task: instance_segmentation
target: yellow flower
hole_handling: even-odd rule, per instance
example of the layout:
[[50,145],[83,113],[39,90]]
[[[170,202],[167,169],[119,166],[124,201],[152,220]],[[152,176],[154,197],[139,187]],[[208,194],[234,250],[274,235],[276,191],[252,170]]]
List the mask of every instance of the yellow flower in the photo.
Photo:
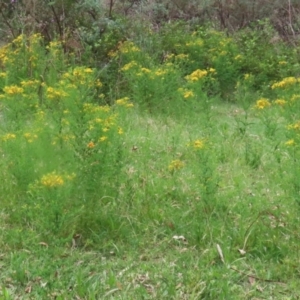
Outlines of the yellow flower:
[[131,61],[131,62],[124,65],[120,70],[121,71],[127,71],[135,66],[137,66],[137,63],[135,61]]
[[189,55],[187,54],[178,54],[178,56],[177,54],[175,58],[178,59],[184,59],[189,57]]
[[4,89],[3,89],[5,93],[9,95],[13,95],[22,94],[24,91],[25,90],[21,87],[19,87],[15,85],[13,85],[9,86],[4,87]]
[[42,177],[40,181],[43,186],[52,188],[53,187],[58,187],[63,185],[64,183],[63,177],[61,175],[57,175],[56,172],[51,172],[53,173],[49,173],[43,176]]
[[288,125],[288,129],[291,130],[289,129],[299,130],[300,128],[300,121],[299,121],[294,124],[292,124]]
[[95,83],[95,86],[98,87],[102,87],[103,85],[99,79],[97,79]]
[[151,70],[147,68],[143,67],[141,69],[142,72],[147,73],[151,73]]
[[125,41],[124,43],[120,44],[119,48],[119,52],[121,53],[125,53],[140,52],[141,50],[136,46],[135,46],[133,42],[131,42]]
[[130,108],[128,107],[132,107],[134,106],[133,103],[129,102],[127,101],[129,101],[129,97],[123,97],[125,98],[118,99],[114,102],[119,106],[124,106]]
[[47,97],[50,99],[57,99],[62,97],[66,97],[68,94],[62,90],[56,89],[52,87],[48,87],[46,91]]
[[244,74],[244,79],[247,80],[251,78],[251,74],[247,73],[248,74]]
[[202,78],[206,76],[209,73],[205,70],[202,70],[198,69],[196,70],[189,75],[188,74],[185,78],[189,81],[197,81]]
[[280,106],[284,106],[287,102],[286,100],[282,99],[278,99],[274,101],[274,103]]
[[202,46],[203,44],[203,40],[199,38],[197,38],[197,39],[191,42],[186,43],[186,46],[190,47],[197,46]]
[[115,101],[117,105],[123,105],[127,104],[127,103],[129,99],[129,97],[123,97],[125,98],[118,99]]
[[99,138],[100,143],[101,142],[105,142],[103,141],[107,140],[107,136],[103,136]]
[[94,141],[93,143],[92,141],[88,143],[87,146],[87,147],[91,149],[95,147]]
[[2,140],[5,141],[11,140],[16,138],[16,135],[11,133],[7,133],[9,134],[4,134],[6,135],[2,136]]
[[189,98],[194,97],[194,95],[193,91],[185,91],[183,96],[185,99]]
[[205,145],[204,140],[198,139],[190,143],[190,146],[194,148],[195,149],[203,149]]
[[94,71],[90,68],[86,68],[82,71],[84,71],[84,73],[94,73]]
[[293,102],[297,100],[298,99],[300,99],[300,95],[298,95],[294,94],[293,96],[292,94],[291,101]]
[[110,106],[106,105],[101,105],[103,106],[99,106],[96,108],[100,111],[105,112],[109,112],[111,110]]
[[159,77],[160,76],[162,76],[166,74],[167,72],[167,70],[164,70],[160,68],[154,72],[155,75]]
[[54,48],[58,48],[61,47],[61,42],[59,41],[51,41],[47,47],[46,45],[46,49],[50,49],[50,50]]
[[184,163],[181,160],[177,159],[172,161],[171,162],[168,167],[169,170],[172,171],[179,170],[184,167]]
[[264,98],[257,100],[256,105],[254,107],[258,109],[263,109],[270,106],[271,105],[268,99]]
[[124,133],[123,129],[120,127],[118,129],[118,134],[120,134],[120,135]]
[[282,80],[283,81],[275,82],[271,87],[272,89],[281,88],[285,88],[290,86],[295,85],[295,84],[300,82],[298,78],[292,77],[287,77]]
[[295,145],[295,143],[294,139],[291,139],[285,142],[286,147],[287,146],[291,146]]
[[29,80],[27,81],[21,81],[22,88],[23,87],[36,87],[41,83],[37,80]]
[[32,143],[34,140],[38,138],[39,137],[35,134],[29,133],[25,133],[24,136],[26,139],[28,143]]

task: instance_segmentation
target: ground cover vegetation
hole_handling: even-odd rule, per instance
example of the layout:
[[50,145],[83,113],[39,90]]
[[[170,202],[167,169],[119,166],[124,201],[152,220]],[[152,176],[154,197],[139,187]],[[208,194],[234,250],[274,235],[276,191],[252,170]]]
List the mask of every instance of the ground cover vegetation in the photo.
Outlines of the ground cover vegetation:
[[[293,43],[278,38],[278,29],[270,19],[261,20],[229,33],[225,25],[234,23],[231,17],[219,28],[208,20],[202,23],[194,16],[183,21],[172,20],[175,8],[168,8],[168,22],[164,22],[161,15],[145,18],[144,11],[159,12],[167,8],[150,1],[121,1],[101,6],[108,17],[97,19],[101,7],[92,1],[74,3],[54,1],[45,6],[39,15],[34,15],[38,9],[20,15],[21,1],[6,1],[1,20],[12,38],[0,48],[0,178],[1,182],[0,221],[0,299],[296,299],[300,298],[299,281],[300,241],[299,237],[300,183],[300,102],[299,51],[294,37]],[[95,23],[87,25],[90,16],[105,26],[105,31],[98,33]],[[182,17],[187,16],[189,7],[174,1]],[[74,23],[75,10],[83,9],[86,13]],[[296,19],[289,30],[295,35],[298,23]],[[297,9],[296,4],[290,3],[290,17]],[[52,24],[47,18],[47,11],[54,15]],[[143,19],[138,13],[132,22],[132,13],[142,12]],[[34,16],[30,25],[24,21]],[[64,18],[59,16],[68,8]],[[69,37],[76,32],[76,40]]]

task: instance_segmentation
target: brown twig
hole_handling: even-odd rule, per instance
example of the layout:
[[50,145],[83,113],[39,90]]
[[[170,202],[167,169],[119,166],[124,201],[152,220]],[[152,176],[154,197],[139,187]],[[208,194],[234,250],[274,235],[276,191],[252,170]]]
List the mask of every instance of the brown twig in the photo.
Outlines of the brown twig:
[[112,17],[112,10],[114,3],[114,1],[112,0],[110,0],[109,5],[109,11],[108,18],[111,19]]
[[295,32],[293,28],[292,21],[291,5],[291,1],[289,0],[288,0],[289,10],[288,8],[289,16],[289,25],[292,32],[294,39],[295,37]]
[[8,21],[6,17],[3,12],[2,7],[1,8],[1,14],[4,22],[8,27],[14,39],[15,38],[16,38],[15,34],[14,33],[13,27],[11,25]]

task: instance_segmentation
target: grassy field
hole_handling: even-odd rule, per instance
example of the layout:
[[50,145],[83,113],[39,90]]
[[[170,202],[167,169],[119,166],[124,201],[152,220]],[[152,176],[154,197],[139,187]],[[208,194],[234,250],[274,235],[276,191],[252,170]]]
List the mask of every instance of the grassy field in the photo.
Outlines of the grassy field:
[[294,72],[297,68],[297,53],[285,46],[281,52],[267,48],[270,59],[255,57],[250,47],[240,48],[237,41],[213,31],[206,40],[207,31],[200,30],[178,36],[181,40],[165,34],[162,41],[152,33],[143,42],[121,42],[115,51],[108,54],[111,60],[108,67],[100,70],[75,63],[72,55],[65,54],[59,41],[44,45],[41,36],[20,37],[0,50],[1,69],[0,80],[1,119],[0,126],[1,150],[0,255],[0,299],[300,299],[299,266],[300,252],[299,225],[300,125],[299,116],[300,82]]

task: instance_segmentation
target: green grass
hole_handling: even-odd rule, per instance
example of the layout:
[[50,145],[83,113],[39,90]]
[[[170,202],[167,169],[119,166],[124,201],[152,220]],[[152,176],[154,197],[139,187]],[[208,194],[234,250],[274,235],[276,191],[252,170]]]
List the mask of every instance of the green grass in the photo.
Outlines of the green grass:
[[[142,52],[133,43],[123,44],[111,60],[111,76],[117,76],[112,83],[106,82],[103,74],[98,75],[94,69],[73,65],[57,43],[48,53],[37,36],[20,38],[0,53],[5,73],[1,73],[1,159],[0,278],[0,299],[273,299],[299,299],[299,261],[299,137],[298,100],[299,89],[297,79],[283,80],[282,88],[271,88],[274,82],[262,83],[260,90],[254,91],[253,74],[248,76],[240,71],[240,62],[234,62],[237,48],[221,35],[215,33],[206,47],[207,53],[217,45],[231,53],[223,59],[224,54],[207,54],[208,65],[192,67],[194,61],[178,62],[158,62]],[[33,57],[17,76],[15,65],[23,56],[13,50],[18,47],[28,54],[25,46],[33,45],[43,64],[32,65]],[[202,42],[198,40],[193,51],[182,43],[177,50],[196,56],[201,52]],[[218,71],[232,63],[231,75]],[[199,69],[202,75],[194,80],[189,75]],[[63,56],[65,64],[58,64],[57,58]],[[136,62],[133,68],[125,69],[132,61]],[[222,87],[225,83],[231,94]]]
[[[5,211],[2,216],[1,277],[3,299],[13,299],[21,295],[25,299],[36,298],[71,299],[77,297],[84,299],[250,299],[258,298],[295,299],[299,296],[298,284],[299,276],[299,244],[297,204],[287,197],[282,189],[279,170],[274,168],[272,157],[268,152],[270,146],[259,137],[258,131],[264,129],[256,125],[249,129],[248,136],[241,137],[235,125],[236,114],[242,113],[236,105],[218,103],[212,110],[212,128],[204,129],[201,121],[197,123],[197,115],[190,115],[189,121],[164,120],[142,115],[136,111],[128,113],[124,122],[126,134],[124,138],[124,165],[122,171],[124,178],[120,185],[119,196],[102,208],[107,212],[114,212],[114,216],[106,217],[108,223],[118,218],[113,236],[104,236],[105,227],[99,227],[98,232],[92,232],[93,244],[89,245],[84,235],[72,242],[71,238],[59,241],[56,237],[47,236],[47,245],[38,235],[38,229],[31,233],[29,228],[17,230],[5,222]],[[214,203],[202,203],[201,198],[197,193],[197,186],[201,184],[193,175],[193,169],[202,167],[194,165],[177,175],[161,171],[163,165],[167,166],[173,155],[183,157],[187,142],[204,130],[210,141],[219,141],[208,151],[217,152],[218,193],[210,199]],[[260,149],[260,160],[258,166],[247,163],[244,152],[246,142]],[[225,257],[223,263],[217,248],[218,243]],[[14,235],[20,245],[14,248],[9,245],[17,243],[13,240]],[[184,236],[185,240],[175,239],[175,235]],[[241,255],[239,249],[247,252]]]

